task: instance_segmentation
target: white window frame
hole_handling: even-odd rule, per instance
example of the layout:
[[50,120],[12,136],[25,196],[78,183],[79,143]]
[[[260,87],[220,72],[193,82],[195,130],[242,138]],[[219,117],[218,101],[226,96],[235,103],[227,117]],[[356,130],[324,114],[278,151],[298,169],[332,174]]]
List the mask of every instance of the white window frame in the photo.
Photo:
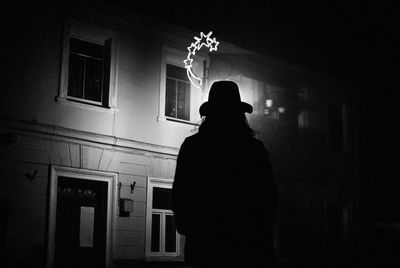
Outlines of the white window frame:
[[[117,35],[114,31],[96,26],[87,24],[73,19],[66,19],[64,30],[63,43],[62,58],[61,73],[58,101],[75,101],[75,103],[86,106],[87,104],[96,105],[101,109],[110,109],[115,110],[117,106],[116,99],[117,101],[117,69],[118,47],[118,39]],[[93,43],[103,45],[104,47],[106,40],[111,40],[111,54],[108,93],[108,103],[101,103],[80,98],[68,96],[69,55],[70,51],[69,42],[70,44],[70,38],[74,38]]]
[[47,254],[46,267],[52,267],[53,265],[55,255],[55,243],[57,203],[57,195],[58,177],[68,177],[72,179],[76,178],[81,179],[107,182],[107,194],[108,198],[107,207],[107,223],[106,246],[106,260],[105,267],[112,267],[113,256],[114,254],[116,218],[117,204],[117,187],[118,175],[115,173],[96,171],[58,166],[51,166],[50,183],[49,209],[48,224],[47,247]]
[[[147,198],[146,221],[146,232],[145,255],[145,259],[148,261],[183,261],[183,249],[184,237],[176,232],[176,253],[165,252],[164,246],[165,244],[165,235],[163,226],[165,226],[165,221],[166,215],[173,215],[172,210],[158,209],[153,209],[153,188],[156,187],[161,188],[172,189],[173,180],[169,179],[165,179],[150,177],[148,177],[147,184]],[[160,214],[161,216],[160,220],[161,224],[160,237],[160,252],[151,252],[151,241],[152,221],[152,217],[153,213]]]
[[[162,50],[161,64],[160,75],[160,85],[159,108],[158,121],[165,121],[183,123],[194,125],[199,125],[201,120],[199,113],[199,109],[200,105],[204,102],[204,93],[201,89],[197,88],[190,83],[190,120],[184,120],[172,117],[165,116],[166,88],[166,68],[167,64],[173,65],[179,67],[186,69],[183,61],[187,58],[187,51],[181,51],[168,47],[163,47]],[[197,76],[203,78],[204,61],[208,62],[208,58],[202,56],[196,55],[192,63],[193,69]]]

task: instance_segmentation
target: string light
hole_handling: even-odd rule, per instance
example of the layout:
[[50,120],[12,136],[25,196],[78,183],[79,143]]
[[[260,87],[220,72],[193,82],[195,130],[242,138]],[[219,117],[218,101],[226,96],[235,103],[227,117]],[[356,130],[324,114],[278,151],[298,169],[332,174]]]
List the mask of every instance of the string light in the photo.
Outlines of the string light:
[[[203,46],[207,47],[210,51],[208,52],[217,51],[217,47],[219,44],[215,37],[211,39],[212,31],[211,31],[206,35],[202,32],[200,32],[200,37],[195,37],[193,38],[197,41],[191,43],[191,44],[188,48],[187,46],[188,52],[187,58],[183,61],[185,65],[185,67],[187,71],[187,75],[191,83],[196,87],[200,89],[201,89],[202,85],[202,78],[198,77],[193,71],[192,67],[193,60],[192,56],[196,55],[196,51],[200,50]],[[196,84],[194,81],[195,79],[197,82]]]

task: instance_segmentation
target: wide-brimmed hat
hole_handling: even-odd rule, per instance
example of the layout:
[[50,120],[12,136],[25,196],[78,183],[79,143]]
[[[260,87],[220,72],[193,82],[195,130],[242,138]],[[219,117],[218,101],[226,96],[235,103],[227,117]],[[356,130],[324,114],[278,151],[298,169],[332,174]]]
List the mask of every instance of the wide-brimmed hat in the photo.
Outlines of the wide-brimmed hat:
[[225,110],[232,113],[247,113],[251,114],[254,108],[249,104],[241,101],[240,93],[238,86],[235,82],[231,81],[217,81],[212,84],[209,94],[208,101],[203,103],[199,108],[200,116],[207,116],[213,114],[218,113],[218,111]]

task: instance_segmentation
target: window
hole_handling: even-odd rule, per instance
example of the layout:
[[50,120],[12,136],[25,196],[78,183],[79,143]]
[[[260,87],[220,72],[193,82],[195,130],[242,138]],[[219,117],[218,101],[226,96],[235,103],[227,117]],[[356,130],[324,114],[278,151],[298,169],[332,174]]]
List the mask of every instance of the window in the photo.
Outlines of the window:
[[166,68],[166,89],[165,112],[165,116],[185,120],[190,120],[190,82],[186,74],[185,68],[178,67],[167,63]]
[[68,73],[68,88],[67,92],[68,97],[79,99],[96,104],[102,105],[104,97],[108,91],[107,87],[103,82],[103,77],[107,77],[107,73],[102,70],[107,69],[104,63],[104,46],[98,44],[92,43],[74,38],[70,38],[69,68]]
[[338,152],[342,152],[343,150],[344,137],[343,124],[343,106],[341,105],[334,104],[330,103],[329,105],[328,103],[328,141],[329,149],[332,151]]
[[[163,47],[161,66],[160,95],[158,120],[175,122],[193,125],[198,125],[201,119],[199,113],[199,108],[203,101],[204,93],[202,90],[195,87],[191,84],[187,76],[187,72],[184,66],[183,60],[187,57],[187,51],[178,51],[174,49]],[[202,76],[203,72],[203,68],[206,62],[206,58],[196,54],[196,57],[192,63],[193,69],[198,76]]]
[[115,90],[116,80],[116,52],[117,48],[115,34],[109,31],[93,26],[72,20],[68,20],[65,28],[60,91],[59,98],[70,101],[106,108],[112,108],[116,107],[116,94]]
[[176,232],[174,216],[172,210],[172,202],[171,198],[172,184],[172,180],[167,180],[152,178],[148,178],[147,213],[146,217],[147,221],[146,226],[146,259],[153,259],[178,260],[182,259],[182,251],[181,249],[182,237]]

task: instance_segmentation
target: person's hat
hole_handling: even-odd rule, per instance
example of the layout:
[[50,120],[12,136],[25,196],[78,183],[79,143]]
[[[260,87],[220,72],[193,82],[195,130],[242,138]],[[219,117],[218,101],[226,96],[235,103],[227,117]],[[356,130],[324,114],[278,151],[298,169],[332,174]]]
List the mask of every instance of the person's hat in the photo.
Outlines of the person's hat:
[[215,113],[222,110],[226,110],[233,113],[247,113],[251,114],[254,108],[249,104],[241,101],[240,94],[238,86],[235,82],[231,81],[217,81],[212,84],[209,94],[208,101],[203,103],[199,108],[200,116],[207,116]]

